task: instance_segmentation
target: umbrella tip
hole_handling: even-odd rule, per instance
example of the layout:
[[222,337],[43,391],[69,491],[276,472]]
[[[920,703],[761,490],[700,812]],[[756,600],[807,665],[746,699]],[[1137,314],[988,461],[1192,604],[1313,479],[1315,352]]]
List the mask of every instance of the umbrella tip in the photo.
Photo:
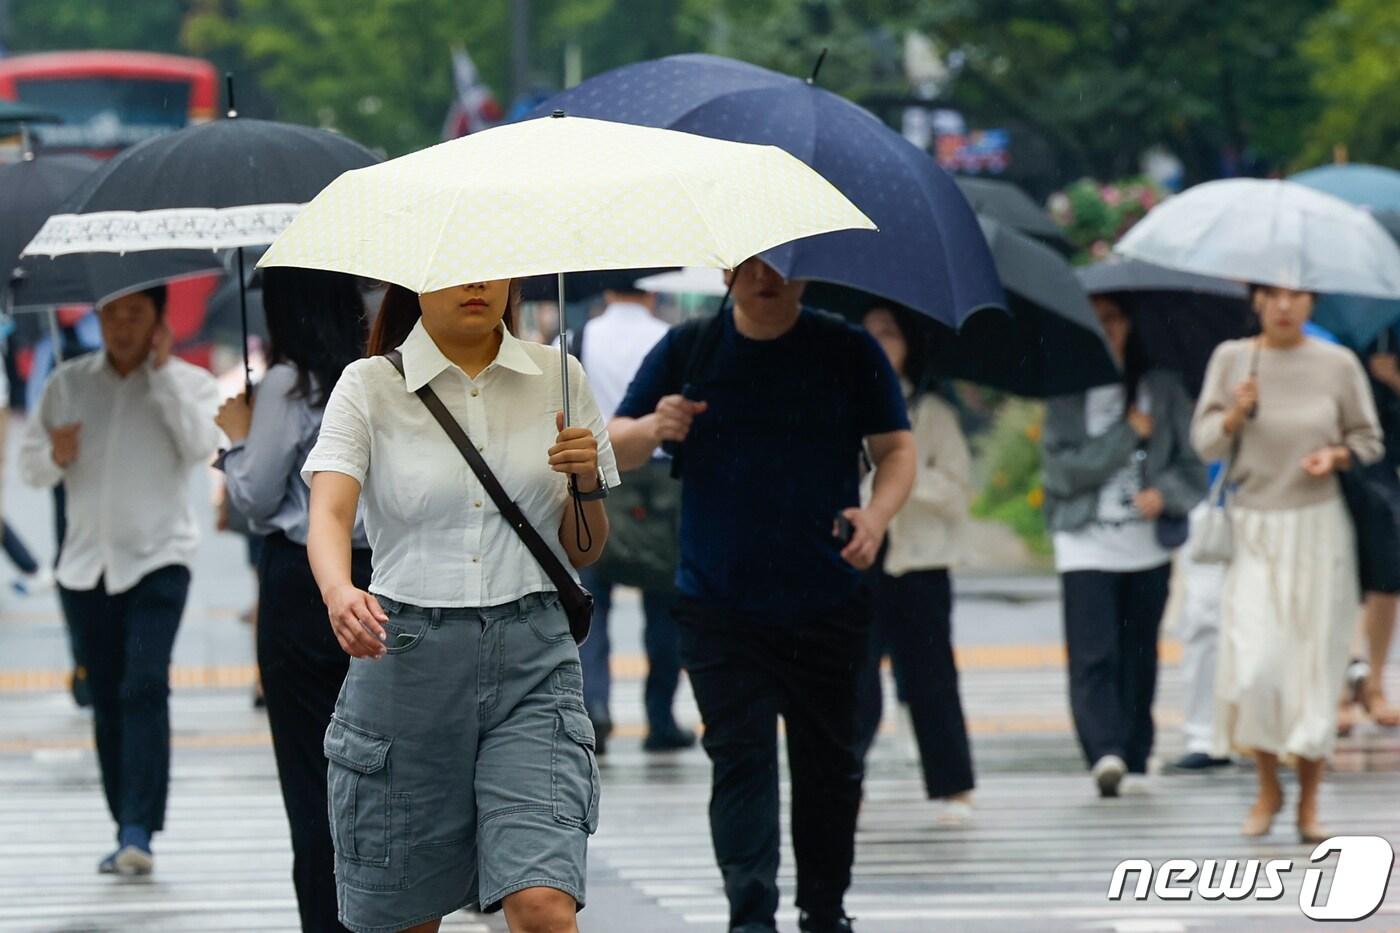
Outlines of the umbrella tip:
[[825,59],[829,51],[828,47],[822,47],[811,74],[805,82],[809,85],[813,85],[816,81]]
[[554,109],[551,115],[552,118],[562,118],[566,116],[564,109]]

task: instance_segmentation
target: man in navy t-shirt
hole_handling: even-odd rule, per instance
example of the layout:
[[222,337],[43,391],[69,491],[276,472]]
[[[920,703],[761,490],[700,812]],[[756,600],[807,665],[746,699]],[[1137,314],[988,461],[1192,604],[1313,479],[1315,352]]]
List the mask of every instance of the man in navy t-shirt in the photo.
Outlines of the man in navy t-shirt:
[[[769,933],[775,929],[779,843],[778,716],[785,722],[792,784],[792,831],[798,871],[797,904],[803,933],[840,933],[851,929],[842,904],[850,879],[863,772],[854,707],[870,616],[861,576],[876,558],[888,525],[913,488],[917,457],[898,378],[870,335],[832,316],[801,309],[802,281],[788,281],[757,258],[731,273],[734,310],[696,331],[671,330],[644,360],[608,430],[622,470],[643,464],[660,443],[679,445],[683,474],[680,562],[677,574],[682,654],[705,725],[703,744],[713,763],[712,835],[730,906],[732,933]],[[861,508],[858,472],[863,444],[875,469],[873,497]],[[848,543],[836,538],[838,516],[853,529]]]

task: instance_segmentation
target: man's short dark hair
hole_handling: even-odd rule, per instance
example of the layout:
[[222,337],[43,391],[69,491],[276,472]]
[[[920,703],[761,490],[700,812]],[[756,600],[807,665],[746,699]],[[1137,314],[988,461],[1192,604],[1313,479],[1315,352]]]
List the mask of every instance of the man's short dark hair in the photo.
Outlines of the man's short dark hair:
[[113,301],[134,295],[145,295],[151,300],[155,308],[158,320],[163,320],[165,316],[168,297],[168,288],[166,284],[158,284],[146,288],[125,293],[104,301],[103,305],[109,304]]

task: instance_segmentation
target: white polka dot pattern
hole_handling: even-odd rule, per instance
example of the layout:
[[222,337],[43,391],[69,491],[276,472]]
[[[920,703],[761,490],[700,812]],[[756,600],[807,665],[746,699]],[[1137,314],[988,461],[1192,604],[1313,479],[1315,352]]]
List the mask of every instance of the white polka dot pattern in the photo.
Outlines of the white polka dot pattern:
[[781,149],[722,141],[680,132],[574,117],[539,119],[496,128],[341,175],[315,198],[270,247],[259,265],[330,269],[397,283],[420,293],[466,282],[561,272],[683,265],[727,268],[780,243],[837,230],[875,228],[869,219],[815,171]]

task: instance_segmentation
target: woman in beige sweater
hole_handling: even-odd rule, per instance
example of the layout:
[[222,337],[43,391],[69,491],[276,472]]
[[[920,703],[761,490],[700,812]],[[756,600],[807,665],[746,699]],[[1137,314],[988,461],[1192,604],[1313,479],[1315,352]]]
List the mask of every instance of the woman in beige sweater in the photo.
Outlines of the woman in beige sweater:
[[1193,444],[1206,461],[1234,458],[1228,478],[1232,485],[1233,556],[1223,595],[1217,684],[1216,755],[1235,749],[1252,752],[1257,763],[1258,795],[1242,829],[1246,836],[1265,836],[1284,802],[1277,772],[1280,758],[1296,763],[1300,788],[1296,823],[1301,841],[1312,843],[1327,838],[1317,824],[1317,797],[1325,762],[1335,743],[1335,702],[1344,678],[1350,632],[1360,599],[1353,532],[1335,473],[1381,456],[1381,433],[1372,396],[1360,363],[1349,351],[1305,336],[1302,330],[1313,308],[1311,293],[1256,285],[1252,300],[1263,330],[1260,337],[1223,343],[1212,356],[1193,423]]

